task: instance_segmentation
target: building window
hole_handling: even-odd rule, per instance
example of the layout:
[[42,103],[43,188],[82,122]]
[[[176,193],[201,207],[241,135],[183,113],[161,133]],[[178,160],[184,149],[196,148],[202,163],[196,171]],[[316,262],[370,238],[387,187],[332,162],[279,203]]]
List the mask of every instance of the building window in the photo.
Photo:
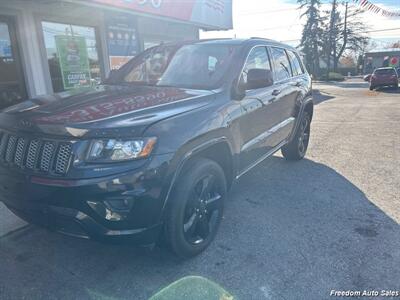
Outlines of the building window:
[[49,22],[42,22],[43,33],[52,84],[54,92],[59,92],[77,88],[94,86],[100,83],[101,79],[101,73],[99,57],[97,46],[96,31],[94,27],[79,26],[70,24],[65,24]]
[[10,19],[0,17],[0,109],[7,107],[20,102],[26,98],[26,94],[23,76],[22,75],[22,71],[20,63],[20,58],[18,54],[14,22]]

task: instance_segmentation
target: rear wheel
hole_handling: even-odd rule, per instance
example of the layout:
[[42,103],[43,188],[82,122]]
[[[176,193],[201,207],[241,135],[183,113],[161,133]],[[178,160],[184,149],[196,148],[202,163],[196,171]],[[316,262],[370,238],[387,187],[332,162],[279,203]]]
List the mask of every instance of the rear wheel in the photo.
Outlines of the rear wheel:
[[305,155],[307,151],[309,142],[310,134],[310,126],[311,118],[308,112],[304,112],[301,120],[296,132],[295,136],[291,142],[284,146],[281,150],[284,157],[288,160],[301,160]]
[[223,213],[224,202],[227,192],[227,185],[223,170],[217,163],[211,160],[201,158],[191,162],[180,177],[171,196],[171,201],[168,207],[168,212],[166,220],[166,239],[175,254],[183,258],[189,258],[198,255],[207,248],[214,238],[221,222]]

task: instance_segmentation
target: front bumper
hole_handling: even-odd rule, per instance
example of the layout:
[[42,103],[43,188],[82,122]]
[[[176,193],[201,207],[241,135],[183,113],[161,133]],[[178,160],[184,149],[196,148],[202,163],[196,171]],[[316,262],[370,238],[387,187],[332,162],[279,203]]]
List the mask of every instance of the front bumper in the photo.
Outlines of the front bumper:
[[162,226],[162,213],[166,196],[172,176],[169,172],[169,165],[173,155],[168,154],[155,156],[141,168],[112,176],[79,180],[55,179],[24,174],[22,170],[16,170],[0,165],[0,199],[16,214],[27,221],[56,231],[75,236],[106,240],[128,240],[141,244],[151,244],[155,242]]

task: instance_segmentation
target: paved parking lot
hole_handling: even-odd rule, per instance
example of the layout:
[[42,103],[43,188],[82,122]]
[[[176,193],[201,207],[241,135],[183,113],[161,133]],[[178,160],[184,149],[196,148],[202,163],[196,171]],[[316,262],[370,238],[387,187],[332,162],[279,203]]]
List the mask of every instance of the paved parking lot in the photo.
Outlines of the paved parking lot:
[[160,249],[149,250],[125,246],[105,245],[90,241],[70,238],[25,224],[0,205],[0,299],[146,299],[161,288],[182,277],[189,275],[200,275],[217,282],[240,299],[329,299],[330,290],[400,290],[400,93],[393,90],[370,92],[363,82],[351,81],[338,84],[316,84],[316,106],[310,148],[306,159],[296,163],[285,162],[279,154],[263,163],[240,180],[231,193],[231,198],[226,207],[225,218],[217,238],[208,251],[193,260],[181,262]]

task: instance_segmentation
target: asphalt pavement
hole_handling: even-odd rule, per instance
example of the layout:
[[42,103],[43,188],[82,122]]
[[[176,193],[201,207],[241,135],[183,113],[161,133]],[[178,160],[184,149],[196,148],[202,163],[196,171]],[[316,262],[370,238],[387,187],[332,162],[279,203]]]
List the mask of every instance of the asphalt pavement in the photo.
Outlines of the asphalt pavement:
[[198,275],[214,281],[241,300],[254,299],[333,299],[330,295],[331,291],[362,290],[400,290],[400,92],[392,90],[369,91],[365,83],[356,80],[333,84],[315,84],[315,114],[309,151],[306,158],[299,162],[287,162],[278,154],[258,166],[236,184],[226,205],[225,216],[216,240],[205,253],[189,261],[178,261],[169,253],[157,247],[153,250],[123,245],[111,245],[67,237],[25,224],[0,204],[0,299],[147,299],[163,287],[185,276]]

